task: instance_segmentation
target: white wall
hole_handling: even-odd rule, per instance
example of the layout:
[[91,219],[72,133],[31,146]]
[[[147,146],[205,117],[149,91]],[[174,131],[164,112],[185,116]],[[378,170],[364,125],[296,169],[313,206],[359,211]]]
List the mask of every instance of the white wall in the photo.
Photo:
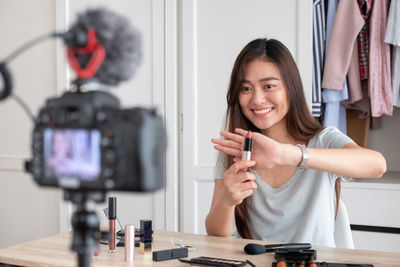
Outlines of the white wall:
[[[11,245],[45,236],[54,234],[59,231],[59,216],[58,212],[59,194],[57,189],[39,189],[30,176],[23,172],[22,168],[24,159],[30,156],[30,133],[33,125],[20,107],[16,105],[15,101],[9,99],[0,103],[0,123],[1,127],[0,136],[0,212],[2,220],[0,224],[0,247]],[[45,33],[55,30],[56,25],[54,16],[55,2],[51,0],[27,1],[0,1],[0,30],[1,34],[0,57],[2,59],[17,47],[26,41]],[[11,71],[14,77],[15,88],[14,92],[25,100],[30,108],[35,112],[43,102],[45,98],[56,93],[56,48],[54,39],[41,44],[18,58],[9,65]]]
[[[175,1],[169,1],[168,5],[164,7],[164,1],[157,0],[113,1],[94,1],[42,0],[38,1],[22,0],[1,0],[0,5],[0,31],[2,35],[0,47],[0,59],[4,58],[16,48],[40,34],[65,30],[69,24],[76,19],[77,12],[81,12],[90,7],[105,6],[120,14],[129,18],[131,22],[142,34],[142,46],[143,60],[140,68],[133,78],[112,91],[116,95],[120,98],[123,107],[139,106],[156,107],[159,113],[172,127],[167,127],[169,149],[167,153],[168,194],[167,189],[152,193],[120,193],[110,192],[109,195],[118,196],[118,216],[122,224],[130,224],[139,225],[139,219],[152,219],[154,229],[162,229],[177,230],[178,199],[175,193],[177,177],[173,162],[176,143],[175,134],[176,121],[173,113],[176,108],[178,95],[165,97],[168,92],[176,90],[176,82],[172,79],[164,80],[165,60],[174,63],[174,58],[164,57],[164,31],[168,29],[173,37],[175,24],[168,27],[164,24],[165,8],[171,9],[167,16],[175,15],[176,10]],[[0,103],[0,123],[2,130],[0,134],[0,212],[2,219],[0,223],[0,247],[7,246],[70,230],[70,220],[72,209],[70,204],[60,200],[61,194],[58,189],[44,189],[37,186],[29,175],[23,172],[23,160],[30,157],[30,136],[32,125],[18,105],[11,100]],[[53,40],[49,40],[28,51],[10,64],[15,84],[15,92],[25,99],[35,115],[47,97],[62,93],[68,83],[68,69],[66,65],[63,46]],[[102,223],[106,223],[103,211],[105,203],[96,207]],[[168,70],[172,78],[175,74],[173,70]],[[170,39],[169,43],[174,44],[175,40]]]

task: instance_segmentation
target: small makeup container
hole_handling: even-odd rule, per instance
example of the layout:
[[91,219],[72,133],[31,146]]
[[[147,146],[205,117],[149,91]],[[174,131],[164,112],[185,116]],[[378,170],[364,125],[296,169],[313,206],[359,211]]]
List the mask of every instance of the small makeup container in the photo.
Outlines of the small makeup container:
[[109,231],[111,235],[111,237],[109,241],[109,252],[114,253],[117,251],[116,248],[116,224],[115,226],[116,220],[116,208],[117,210],[116,203],[116,197],[110,197],[108,198],[109,202],[108,210],[109,224]]
[[252,140],[251,131],[248,131],[245,137],[244,146],[242,153],[242,160],[251,160],[251,154]]
[[135,230],[134,225],[126,225],[125,228],[125,262],[132,263],[134,262],[134,258],[135,238]]
[[141,231],[140,236],[140,250],[141,254],[147,255],[145,254],[151,255],[152,251],[152,236],[153,232],[152,227],[152,221],[150,220],[140,220],[140,227]]

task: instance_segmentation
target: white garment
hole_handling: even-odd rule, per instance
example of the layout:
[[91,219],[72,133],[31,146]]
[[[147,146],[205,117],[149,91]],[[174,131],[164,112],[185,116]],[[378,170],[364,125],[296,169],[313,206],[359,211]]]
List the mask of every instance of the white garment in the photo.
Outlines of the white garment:
[[[256,182],[258,187],[249,198],[248,202],[248,212],[250,220],[249,226],[252,238],[262,240],[281,242],[308,242],[314,245],[323,246],[336,247],[334,232],[335,232],[335,210],[336,206],[335,195],[335,181],[338,175],[319,170],[311,169],[298,169],[292,177],[284,184],[278,188],[273,188],[260,177],[255,171],[251,170],[256,176]],[[340,148],[349,143],[354,143],[350,138],[334,127],[330,126],[323,130],[316,136],[309,141],[308,148]],[[224,168],[218,163],[216,170],[216,179],[223,179]]]
[[400,46],[400,0],[391,0],[387,22],[385,36],[384,41],[391,44],[395,45]]
[[393,100],[393,106],[400,107],[400,46],[393,46],[392,51],[392,56],[391,60],[392,68],[392,80]]
[[[348,88],[346,78],[344,81],[342,90],[329,89],[323,88],[322,91],[322,99],[325,104],[325,108],[323,126],[334,126],[346,134],[347,130],[346,125],[346,111],[345,107],[340,102],[348,99]],[[325,51],[328,51],[330,39],[336,13],[337,8],[338,0],[332,0],[327,3],[328,5],[327,9],[326,30],[326,36]],[[336,34],[335,38],[341,38],[343,37]]]
[[393,45],[392,51],[391,66],[392,79],[393,101],[393,106],[400,107],[400,0],[392,0],[391,3],[387,22],[387,26],[384,40],[385,42]]

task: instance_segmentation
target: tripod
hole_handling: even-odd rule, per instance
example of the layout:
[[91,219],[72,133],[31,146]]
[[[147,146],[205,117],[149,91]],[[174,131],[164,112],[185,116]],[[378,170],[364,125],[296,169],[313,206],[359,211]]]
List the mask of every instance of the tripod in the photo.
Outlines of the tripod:
[[78,191],[64,190],[64,199],[70,201],[76,205],[76,210],[73,215],[71,221],[73,229],[73,237],[71,245],[71,250],[77,253],[78,259],[78,267],[90,267],[92,255],[98,248],[97,244],[101,237],[106,234],[108,235],[108,232],[100,232],[100,226],[99,219],[96,212],[87,210],[87,201],[92,200],[97,203],[101,203],[105,201],[105,192]]

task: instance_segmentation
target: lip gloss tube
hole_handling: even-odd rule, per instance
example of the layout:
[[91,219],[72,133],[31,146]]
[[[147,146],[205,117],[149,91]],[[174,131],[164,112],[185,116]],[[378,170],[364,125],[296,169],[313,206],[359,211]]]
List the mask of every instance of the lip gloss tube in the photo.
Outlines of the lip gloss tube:
[[242,153],[242,160],[251,160],[251,148],[252,144],[251,131],[248,131],[245,137],[244,147]]
[[116,248],[116,224],[115,226],[116,220],[116,197],[109,197],[108,200],[108,209],[109,227],[109,231],[111,235],[109,242],[109,252],[113,253],[117,251]]

